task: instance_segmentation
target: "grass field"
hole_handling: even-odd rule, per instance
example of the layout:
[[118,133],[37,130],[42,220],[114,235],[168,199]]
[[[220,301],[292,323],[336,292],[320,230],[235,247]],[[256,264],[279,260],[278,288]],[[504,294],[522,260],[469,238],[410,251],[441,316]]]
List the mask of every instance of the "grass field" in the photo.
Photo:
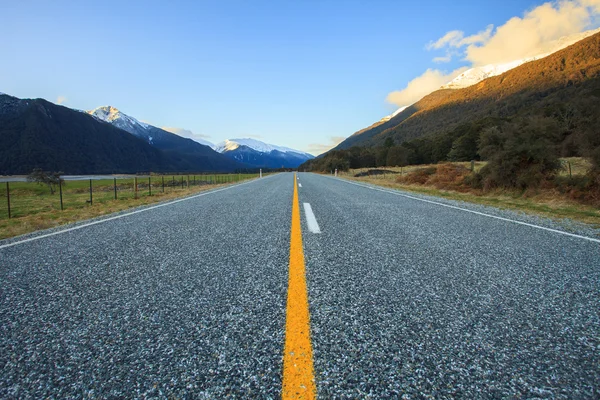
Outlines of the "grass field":
[[[421,169],[433,168],[437,165],[417,165],[419,166],[393,167],[384,167],[378,168],[395,172],[391,173],[361,177],[355,177],[355,175],[373,168],[352,170],[340,174],[340,176],[358,181],[366,182],[386,187],[399,189],[456,200],[469,202],[502,208],[516,210],[557,220],[567,218],[578,221],[588,223],[600,228],[600,209],[577,201],[554,190],[543,190],[545,189],[522,191],[516,190],[510,191],[497,189],[486,192],[480,191],[459,191],[439,189],[431,185],[410,184],[398,183],[396,180],[398,176],[408,174]],[[586,159],[578,158],[565,158],[561,160],[565,168],[560,172],[560,176],[569,177],[569,163],[571,167],[571,176],[576,177],[586,174],[590,166]],[[477,172],[484,166],[486,162],[476,162],[474,167]],[[468,162],[453,163],[470,169],[472,165]]]
[[135,178],[116,179],[116,200],[115,193],[114,180],[92,180],[92,202],[90,203],[90,181],[66,181],[62,189],[63,211],[61,209],[59,188],[51,195],[48,187],[29,182],[9,182],[11,218],[9,220],[6,183],[0,183],[0,239],[11,237],[76,221],[95,217],[143,205],[186,196],[220,186],[258,177],[258,174],[214,174],[210,175],[177,175],[151,176],[150,187],[148,177],[137,178],[137,193],[135,189]]

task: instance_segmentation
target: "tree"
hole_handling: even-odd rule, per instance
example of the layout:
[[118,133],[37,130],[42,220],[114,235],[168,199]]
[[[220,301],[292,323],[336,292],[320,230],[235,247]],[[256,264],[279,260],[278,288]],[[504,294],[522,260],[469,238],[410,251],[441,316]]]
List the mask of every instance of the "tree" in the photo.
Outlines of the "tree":
[[58,185],[64,186],[64,180],[60,176],[63,172],[52,172],[44,171],[38,168],[36,168],[28,175],[27,180],[29,182],[35,182],[41,185],[47,185],[52,195],[55,193],[55,187]]
[[452,144],[451,149],[447,157],[449,161],[470,161],[478,158],[477,147],[478,133],[470,133],[457,138]]
[[388,137],[385,139],[384,146],[384,147],[389,149],[390,148],[394,146],[394,139],[392,137]]
[[376,149],[375,157],[376,159],[376,165],[377,167],[381,167],[386,166],[387,158],[387,156],[389,148],[385,147],[381,147]]
[[481,136],[479,152],[483,159],[488,160],[488,164],[481,170],[486,186],[513,187],[524,189],[538,186],[542,181],[552,179],[562,167],[557,154],[556,143],[560,132],[555,120],[548,118],[534,118],[520,120],[500,127],[494,127],[484,130]]
[[408,150],[401,146],[395,146],[390,148],[387,155],[387,166],[400,166],[402,167],[408,165]]
[[348,170],[350,166],[350,162],[348,160],[341,157],[336,157],[332,158],[327,161],[325,170],[328,171],[333,171],[337,169],[339,171],[346,171]]

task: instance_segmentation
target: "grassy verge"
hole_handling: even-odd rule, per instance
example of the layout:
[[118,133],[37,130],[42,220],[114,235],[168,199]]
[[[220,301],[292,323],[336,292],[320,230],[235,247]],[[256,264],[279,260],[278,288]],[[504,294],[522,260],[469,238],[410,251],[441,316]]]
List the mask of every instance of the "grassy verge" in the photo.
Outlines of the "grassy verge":
[[390,188],[405,190],[411,192],[485,205],[503,209],[517,210],[528,214],[541,216],[556,220],[567,218],[592,225],[600,229],[600,209],[595,207],[579,203],[555,191],[541,189],[535,192],[505,191],[496,190],[484,193],[463,192],[439,189],[430,185],[408,184],[396,183],[396,174],[388,174],[384,176],[354,177],[355,171],[348,174],[343,174],[342,177],[360,182],[364,182]]
[[44,229],[51,228],[65,224],[109,214],[127,209],[183,197],[257,177],[257,174],[234,175],[214,175],[202,177],[190,177],[190,185],[187,187],[187,175],[183,176],[183,188],[181,182],[182,176],[165,176],[165,185],[163,193],[162,177],[152,177],[151,196],[147,178],[138,179],[138,187],[137,194],[134,188],[134,179],[118,179],[117,184],[117,200],[114,199],[114,188],[112,180],[100,180],[92,181],[92,204],[89,203],[89,181],[68,181],[63,188],[63,210],[60,209],[60,197],[58,193],[50,194],[48,187],[26,182],[10,182],[11,219],[8,218],[7,199],[4,182],[0,188],[0,240]]

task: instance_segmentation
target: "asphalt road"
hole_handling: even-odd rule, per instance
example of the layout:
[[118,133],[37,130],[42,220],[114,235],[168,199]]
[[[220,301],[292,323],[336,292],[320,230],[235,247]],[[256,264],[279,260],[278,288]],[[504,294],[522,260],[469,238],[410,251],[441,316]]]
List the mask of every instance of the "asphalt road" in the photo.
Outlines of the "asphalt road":
[[247,398],[267,396],[278,397],[281,389],[282,352],[284,335],[292,177],[280,175],[241,185],[237,187],[77,230],[0,250],[0,398],[134,398],[221,398],[230,395]]
[[[461,205],[467,209],[508,218],[504,220],[359,186],[326,176],[299,173],[299,192],[316,386],[319,398],[600,398],[600,243],[510,221],[553,227],[551,222]],[[291,174],[280,174],[199,197],[9,247],[0,248],[0,398],[132,397],[145,398],[277,398],[281,394],[293,179]],[[303,203],[310,204],[321,233],[311,233]]]

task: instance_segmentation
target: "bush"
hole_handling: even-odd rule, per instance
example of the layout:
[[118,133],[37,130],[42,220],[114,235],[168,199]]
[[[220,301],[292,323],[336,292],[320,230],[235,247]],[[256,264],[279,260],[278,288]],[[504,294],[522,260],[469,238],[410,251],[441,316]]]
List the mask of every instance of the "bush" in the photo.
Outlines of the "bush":
[[408,149],[401,146],[394,146],[389,149],[387,154],[387,158],[386,165],[389,166],[398,166],[402,167],[407,165],[409,152]]
[[539,187],[542,182],[553,179],[562,166],[558,158],[556,146],[560,132],[555,120],[548,118],[531,118],[499,127],[488,128],[482,133],[479,148],[479,152],[483,159],[488,160],[488,164],[481,170],[485,188],[499,187],[524,189]]
[[464,177],[464,184],[468,186],[473,189],[482,189],[483,187],[483,176],[479,173],[472,173]]
[[61,172],[54,172],[44,171],[36,167],[27,177],[27,182],[35,182],[41,185],[47,185],[49,189],[51,194],[54,194],[56,185],[64,186],[64,180],[60,178]]
[[399,183],[412,184],[424,184],[428,181],[430,177],[436,173],[436,167],[429,167],[427,168],[422,168],[404,175],[398,176],[395,181]]
[[435,174],[431,176],[427,183],[435,185],[438,189],[457,189],[464,186],[465,178],[471,174],[470,170],[461,165],[457,165],[449,163],[442,163],[437,166]]

